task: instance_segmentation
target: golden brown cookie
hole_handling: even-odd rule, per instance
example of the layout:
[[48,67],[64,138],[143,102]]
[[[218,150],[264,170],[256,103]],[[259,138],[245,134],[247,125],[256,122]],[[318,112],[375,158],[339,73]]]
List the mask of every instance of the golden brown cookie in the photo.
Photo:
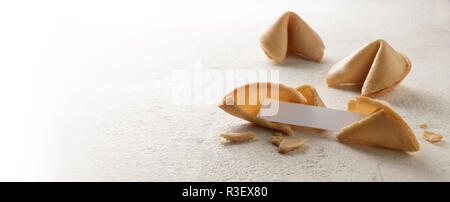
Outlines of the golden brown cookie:
[[411,68],[411,62],[406,56],[394,50],[385,40],[380,39],[372,42],[355,51],[354,53],[335,64],[329,71],[326,78],[327,85],[331,87],[340,86],[345,86],[362,85],[361,94],[364,96],[375,98],[384,94],[391,90],[403,80],[409,72]]
[[407,152],[412,152],[419,151],[419,144],[413,132],[408,125],[392,108],[388,103],[378,100],[365,97],[359,96],[352,100],[349,101],[347,110],[350,111],[365,114],[369,114],[369,116],[342,129],[337,135],[337,139],[342,142],[380,147]]
[[[307,84],[298,86],[297,88],[293,88],[280,84],[275,84],[268,82],[260,82],[256,83],[250,83],[239,87],[228,93],[219,104],[219,108],[232,115],[256,124],[260,126],[280,131],[290,136],[294,133],[290,125],[272,122],[256,117],[265,99],[269,98],[287,102],[303,104],[325,107],[325,105],[320,98],[313,86]],[[272,96],[272,89],[277,89],[278,97],[275,95]]]
[[320,62],[323,56],[325,47],[323,42],[319,35],[304,21],[294,12],[288,11],[281,16],[262,36],[260,40],[261,44],[260,45],[267,57],[272,60],[279,63],[283,62],[287,53],[291,53],[306,59]]

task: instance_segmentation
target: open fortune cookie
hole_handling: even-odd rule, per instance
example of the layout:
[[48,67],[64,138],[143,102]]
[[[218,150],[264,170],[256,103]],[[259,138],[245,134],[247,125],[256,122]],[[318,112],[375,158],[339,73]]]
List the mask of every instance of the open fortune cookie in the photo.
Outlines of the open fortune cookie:
[[294,12],[288,11],[281,16],[262,36],[260,40],[260,45],[267,57],[275,62],[280,63],[285,59],[287,53],[292,53],[306,59],[320,62],[323,56],[325,47],[323,42],[319,35],[304,21]]
[[412,152],[419,151],[419,144],[412,130],[407,124],[392,108],[388,103],[378,100],[365,97],[359,96],[348,102],[347,110],[350,111],[369,115],[363,119],[352,124],[342,129],[337,135],[337,139],[342,142],[373,146],[408,152]]
[[411,69],[411,63],[407,56],[395,51],[385,40],[378,39],[355,51],[354,53],[343,59],[331,67],[326,77],[326,82],[329,87],[342,86],[362,85],[361,95],[374,98],[383,95],[400,83],[404,79]]
[[[267,82],[258,82],[256,83],[250,83],[234,89],[225,96],[219,104],[219,108],[232,115],[248,121],[260,126],[284,132],[285,134],[289,136],[293,135],[293,131],[290,125],[272,122],[256,117],[265,99],[269,98],[287,102],[297,103],[323,107],[325,106],[314,87],[307,84],[301,85],[296,88],[292,88],[284,85]],[[271,89],[278,89],[278,97],[272,96]]]

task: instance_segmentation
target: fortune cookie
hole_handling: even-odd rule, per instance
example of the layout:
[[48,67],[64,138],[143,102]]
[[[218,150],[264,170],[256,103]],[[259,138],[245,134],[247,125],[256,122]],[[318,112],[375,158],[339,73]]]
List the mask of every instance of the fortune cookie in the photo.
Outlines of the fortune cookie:
[[323,56],[325,47],[323,42],[319,35],[304,21],[294,12],[289,11],[283,14],[262,36],[260,40],[261,44],[260,45],[266,55],[270,59],[280,63],[285,59],[287,53],[291,53],[306,59],[320,62]]
[[352,85],[362,85],[361,95],[374,98],[384,94],[396,86],[404,79],[411,69],[411,62],[406,56],[394,50],[385,40],[380,39],[374,41],[355,51],[354,53],[335,64],[329,71],[326,78],[326,82],[329,87]]
[[[272,122],[256,117],[265,99],[269,98],[282,101],[303,104],[325,107],[325,106],[314,87],[310,85],[301,85],[296,88],[288,87],[282,84],[278,84],[267,82],[259,82],[257,83],[250,83],[236,88],[230,92],[223,98],[219,104],[219,108],[232,115],[248,121],[260,126],[284,132],[288,136],[293,135],[293,131],[290,125]],[[272,89],[278,90],[278,96],[272,95]]]
[[366,97],[358,96],[353,100],[349,100],[347,110],[358,113],[367,114],[369,115],[364,118],[342,129],[337,135],[337,139],[342,142],[380,147],[407,152],[412,152],[419,151],[419,144],[412,130],[407,124],[392,108],[388,103],[378,100]]

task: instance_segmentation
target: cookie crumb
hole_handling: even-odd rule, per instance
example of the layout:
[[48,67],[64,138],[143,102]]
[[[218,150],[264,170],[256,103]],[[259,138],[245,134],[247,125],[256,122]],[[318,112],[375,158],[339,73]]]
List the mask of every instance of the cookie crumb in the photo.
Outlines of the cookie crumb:
[[235,133],[225,133],[220,135],[220,137],[222,137],[226,139],[228,141],[234,143],[246,141],[254,139],[255,135],[253,131],[245,131],[247,132]]
[[421,124],[419,124],[419,128],[422,128],[423,129],[428,127],[428,125],[423,123]]
[[283,136],[275,135],[276,136],[272,136],[271,139],[271,143],[275,145],[275,146],[279,146],[281,141],[285,138]]
[[278,148],[278,152],[282,154],[283,154],[296,150],[300,148],[306,143],[307,139],[303,138],[291,139],[286,139],[284,138],[280,143]]
[[423,139],[427,140],[428,142],[435,143],[440,142],[443,138],[443,136],[439,134],[434,133],[426,130],[424,130],[422,134]]

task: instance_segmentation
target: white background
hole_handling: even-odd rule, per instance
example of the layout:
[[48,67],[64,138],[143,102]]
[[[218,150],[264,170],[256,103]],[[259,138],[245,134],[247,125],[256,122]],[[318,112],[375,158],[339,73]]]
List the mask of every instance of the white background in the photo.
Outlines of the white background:
[[[423,140],[417,124],[428,123],[431,130],[449,138],[450,87],[450,2],[445,0],[421,1],[199,1],[0,1],[0,180],[137,181],[333,181],[450,181],[450,157],[448,140],[433,145]],[[327,107],[345,109],[347,100],[359,94],[359,89],[345,90],[326,87],[325,76],[330,66],[364,44],[379,38],[385,39],[397,50],[408,56],[412,62],[412,71],[400,85],[380,99],[388,101],[407,122],[416,134],[421,145],[421,152],[409,154],[375,148],[343,144],[336,141],[333,133],[316,134],[297,129],[295,136],[308,138],[308,146],[302,150],[281,156],[269,142],[272,131],[254,126],[225,113],[214,105],[198,106],[178,106],[170,102],[171,76],[176,69],[190,69],[200,62],[203,67],[221,71],[237,69],[264,70],[280,70],[280,82],[293,87],[305,83],[314,84]],[[324,59],[320,64],[289,57],[283,65],[276,65],[269,61],[260,49],[258,40],[262,31],[281,14],[289,10],[295,11],[319,33],[326,46]],[[249,130],[256,131],[257,141],[235,145],[226,144],[217,136],[224,132]]]

